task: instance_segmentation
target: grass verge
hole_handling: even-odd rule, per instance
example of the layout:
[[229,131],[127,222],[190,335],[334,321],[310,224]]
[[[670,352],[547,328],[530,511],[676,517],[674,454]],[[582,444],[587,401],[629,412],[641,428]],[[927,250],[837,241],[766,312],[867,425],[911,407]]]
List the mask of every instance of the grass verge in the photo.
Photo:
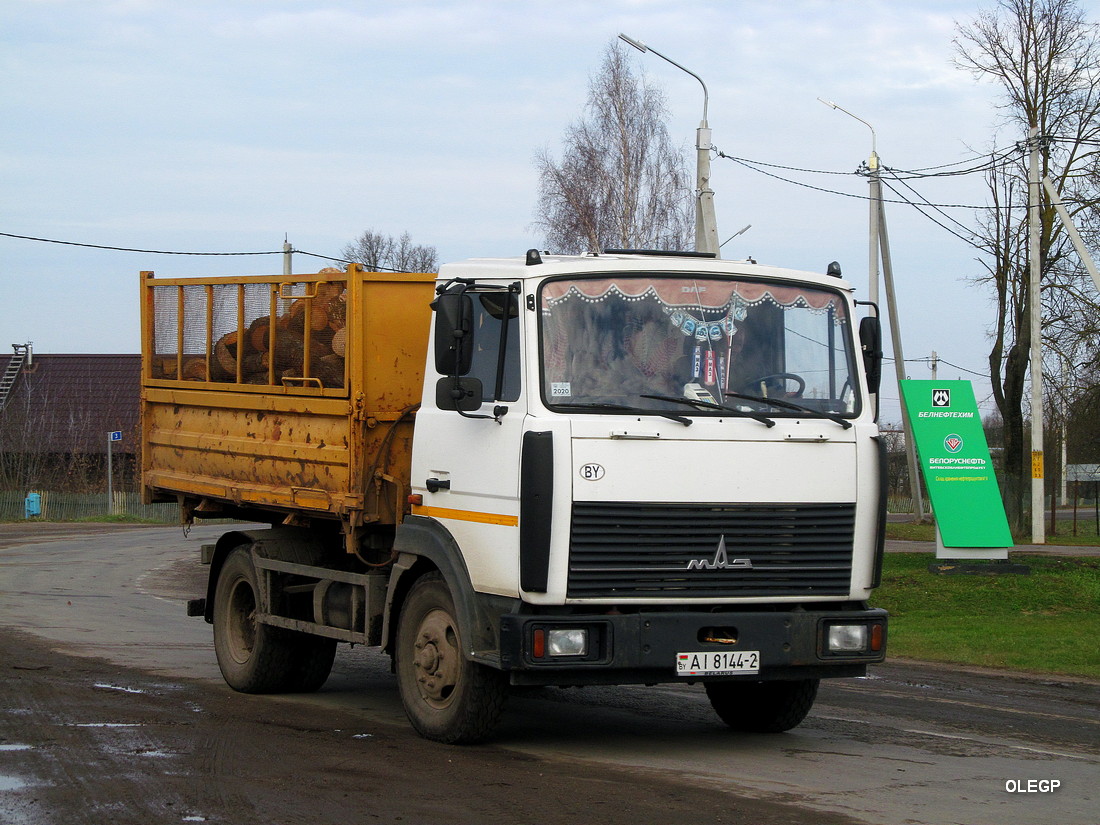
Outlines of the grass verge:
[[882,584],[871,603],[890,612],[888,655],[968,665],[1100,678],[1100,585],[1100,557],[1013,556],[1013,561],[1030,565],[1031,575],[935,575],[928,572],[931,553],[888,553],[885,559]]

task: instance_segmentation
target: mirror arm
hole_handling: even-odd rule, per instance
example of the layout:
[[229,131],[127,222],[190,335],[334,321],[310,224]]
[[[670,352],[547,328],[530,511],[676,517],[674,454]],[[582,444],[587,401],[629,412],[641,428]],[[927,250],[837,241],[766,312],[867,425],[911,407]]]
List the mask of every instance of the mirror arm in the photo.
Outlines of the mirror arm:
[[507,296],[501,319],[501,328],[498,349],[498,360],[495,380],[494,399],[498,400],[502,398],[506,362],[509,324],[513,303],[520,290],[520,282],[514,282],[507,287]]

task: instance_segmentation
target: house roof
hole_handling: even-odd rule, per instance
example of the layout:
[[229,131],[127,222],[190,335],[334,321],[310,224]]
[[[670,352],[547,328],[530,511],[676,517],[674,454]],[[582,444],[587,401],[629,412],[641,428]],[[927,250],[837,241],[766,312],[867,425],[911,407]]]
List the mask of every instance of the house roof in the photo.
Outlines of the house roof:
[[[120,453],[136,453],[139,430],[140,390],[140,354],[44,354],[34,353],[32,366],[21,371],[12,386],[0,416],[0,449],[6,451],[84,453],[105,453],[109,432],[122,431],[122,441],[113,446]],[[0,360],[0,373],[9,362]]]

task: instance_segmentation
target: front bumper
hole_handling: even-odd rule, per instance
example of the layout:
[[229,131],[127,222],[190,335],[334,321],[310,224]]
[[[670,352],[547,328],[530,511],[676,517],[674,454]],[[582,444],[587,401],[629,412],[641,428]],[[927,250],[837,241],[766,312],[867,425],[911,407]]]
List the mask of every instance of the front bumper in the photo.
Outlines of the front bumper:
[[[628,614],[508,615],[502,618],[500,633],[501,668],[508,672],[513,685],[640,684],[699,681],[719,679],[780,680],[858,676],[865,675],[867,665],[885,660],[887,611],[870,608],[827,610],[798,609],[787,611],[704,612],[700,611],[646,612]],[[702,651],[759,651],[759,673],[732,676],[678,677],[675,664],[679,653]],[[581,655],[549,656],[537,639],[537,633],[566,628],[586,628],[589,642]],[[827,649],[828,627],[835,624],[866,625],[875,649],[831,652]]]

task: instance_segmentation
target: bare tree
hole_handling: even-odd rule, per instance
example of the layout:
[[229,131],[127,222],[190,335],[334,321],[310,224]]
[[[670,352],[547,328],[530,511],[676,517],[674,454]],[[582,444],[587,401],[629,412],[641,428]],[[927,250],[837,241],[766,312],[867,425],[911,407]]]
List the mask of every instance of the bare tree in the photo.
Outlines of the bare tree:
[[626,248],[685,249],[693,241],[693,196],[683,151],[672,146],[666,123],[667,111],[661,90],[633,74],[625,52],[614,41],[607,46],[599,72],[590,79],[585,115],[565,130],[561,162],[557,162],[546,148],[535,156],[540,181],[535,226],[544,231],[547,248],[566,253],[597,252],[608,247]]
[[420,245],[413,244],[407,231],[399,239],[368,229],[343,249],[342,256],[346,260],[361,264],[369,271],[426,272],[434,272],[438,267],[437,251],[434,246]]
[[[956,64],[976,77],[996,83],[1003,93],[1000,105],[1006,126],[1018,132],[1037,128],[1040,136],[1041,174],[1049,176],[1094,249],[1097,238],[1095,207],[1100,201],[1100,179],[1097,150],[1100,143],[1100,38],[1096,25],[1088,23],[1075,0],[999,0],[992,11],[982,11],[969,25],[957,25]],[[1027,484],[1025,391],[1030,349],[1026,160],[1022,156],[994,167],[987,178],[992,205],[976,231],[977,244],[986,252],[984,281],[993,288],[997,316],[989,358],[994,396],[1004,424],[1005,503],[1011,522],[1023,527]],[[1083,352],[1080,320],[1097,316],[1096,296],[1086,287],[1084,273],[1045,192],[1039,207],[1041,221],[1040,254],[1043,314],[1047,322],[1043,343],[1049,352]]]

